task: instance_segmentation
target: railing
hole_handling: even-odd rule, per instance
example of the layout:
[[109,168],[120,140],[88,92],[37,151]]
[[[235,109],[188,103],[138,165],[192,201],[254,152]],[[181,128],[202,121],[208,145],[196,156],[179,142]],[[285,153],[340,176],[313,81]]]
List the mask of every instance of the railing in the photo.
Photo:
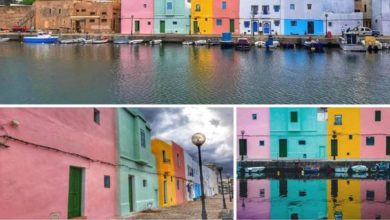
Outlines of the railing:
[[33,20],[32,19],[35,15],[35,10],[33,7],[24,17],[20,19],[17,23],[18,26],[24,26],[29,20]]

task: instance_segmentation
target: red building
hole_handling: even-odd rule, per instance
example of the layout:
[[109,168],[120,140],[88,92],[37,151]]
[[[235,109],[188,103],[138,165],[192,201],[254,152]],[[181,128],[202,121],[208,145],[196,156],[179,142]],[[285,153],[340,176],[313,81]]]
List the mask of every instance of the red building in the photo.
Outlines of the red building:
[[184,156],[184,152],[183,148],[174,142],[172,140],[172,149],[174,165],[174,171],[176,179],[176,204],[180,204],[186,201],[187,196],[186,195],[186,182],[185,167]]

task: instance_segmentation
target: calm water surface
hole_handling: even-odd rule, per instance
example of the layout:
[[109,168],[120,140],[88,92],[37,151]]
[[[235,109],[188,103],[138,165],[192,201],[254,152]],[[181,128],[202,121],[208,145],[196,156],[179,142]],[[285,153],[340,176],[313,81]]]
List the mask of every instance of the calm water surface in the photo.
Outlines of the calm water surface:
[[0,43],[0,103],[19,104],[28,103],[59,104],[64,103],[73,104],[83,103],[106,104],[112,103],[159,104],[192,103],[233,104],[240,103],[255,104],[292,103],[299,104],[378,103],[390,103],[390,52],[383,52],[379,54],[347,53],[337,49],[329,50],[322,54],[311,54],[303,50],[279,50],[271,51],[253,49],[249,52],[237,52],[233,50],[222,50],[218,47],[212,48],[202,47],[198,48],[172,44],[152,47],[147,45],[136,46],[124,45],[24,45],[16,42]]
[[280,178],[248,179],[242,179],[237,181],[238,186],[237,213],[237,219],[346,219],[390,219],[390,184],[388,177],[384,178],[371,178],[367,179],[349,178],[329,178],[289,179]]

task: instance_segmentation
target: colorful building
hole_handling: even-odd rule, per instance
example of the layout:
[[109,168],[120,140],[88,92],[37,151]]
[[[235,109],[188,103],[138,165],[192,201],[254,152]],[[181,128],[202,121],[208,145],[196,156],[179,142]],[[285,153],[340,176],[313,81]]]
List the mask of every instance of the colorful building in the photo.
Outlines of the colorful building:
[[185,163],[184,152],[183,148],[174,142],[172,142],[172,148],[173,160],[175,177],[176,191],[176,204],[180,204],[187,200],[186,189],[186,184]]
[[388,203],[390,199],[390,182],[384,180],[366,179],[361,181],[361,219],[384,219],[390,217],[390,210],[388,206]]
[[154,33],[154,0],[142,0],[138,1],[130,0],[122,0],[121,7],[121,34],[150,34]]
[[327,201],[327,185],[326,180],[312,180],[308,181],[304,180],[284,179],[273,179],[270,181],[271,193],[271,197],[272,201],[270,211],[270,219],[325,219],[328,213]]
[[[360,108],[328,108],[328,121],[327,152],[328,159],[333,159],[332,149],[332,143],[333,141],[333,146],[337,146],[333,150],[335,153],[336,159],[359,159],[361,155],[360,152],[361,145],[360,142]],[[337,136],[332,137],[334,133]]]
[[2,108],[0,112],[0,158],[0,184],[5,190],[1,190],[0,196],[1,218],[55,219],[78,218],[104,219],[115,217],[117,212],[117,183],[116,164],[117,160],[115,126],[115,110],[108,108]]
[[323,5],[324,0],[284,0],[282,6],[282,19],[284,23],[284,28],[283,35],[324,35],[324,19],[325,21]]
[[159,207],[158,183],[157,181],[158,177],[156,173],[156,161],[155,157],[152,153],[151,146],[151,129],[144,117],[137,109],[119,108],[117,111],[117,138],[119,166],[118,167],[118,181],[119,185],[118,196],[118,208],[119,216],[125,216],[131,213],[153,208]]
[[158,175],[159,193],[159,207],[164,207],[171,206],[176,204],[176,191],[175,172],[173,159],[172,144],[162,140],[158,139],[152,139],[152,151],[156,158],[157,170]]
[[[261,159],[269,159],[270,157],[270,112],[269,108],[237,108],[237,128],[236,132],[238,139],[243,139],[242,134],[244,134],[244,139],[246,139],[247,145],[247,153],[244,159],[252,160]],[[238,157],[239,156],[239,152],[237,152]],[[238,158],[240,161],[241,157]],[[236,150],[239,151],[239,149]]]
[[382,159],[386,158],[386,160],[390,158],[390,108],[361,108],[360,113],[360,133],[361,147],[360,152],[361,158]]
[[343,179],[333,179],[331,180],[326,180],[327,187],[328,215],[328,219],[336,219],[337,216],[342,216],[342,219],[361,219],[361,207],[360,203],[361,195],[360,180],[354,179],[347,180]]
[[292,159],[326,159],[326,153],[327,115],[326,110],[322,108],[270,108],[270,121],[271,119],[270,127],[271,143],[270,154],[272,159],[281,159],[285,158]]
[[215,21],[213,13],[213,1],[207,0],[192,0],[191,3],[191,34],[213,34],[213,24]]
[[270,219],[270,214],[272,202],[271,202],[270,180],[268,179],[246,180],[242,179],[237,181],[237,189],[238,199],[236,199],[237,206],[237,219]]
[[213,23],[213,34],[221,34],[225,32],[229,32],[237,34],[239,33],[239,11],[240,5],[239,0],[213,0],[212,13],[214,18]]
[[189,201],[193,201],[192,200],[199,197],[200,193],[201,192],[197,192],[197,189],[200,182],[199,170],[199,166],[198,164],[192,156],[186,152],[184,152],[185,164],[185,177],[187,182],[186,183],[187,193],[186,193],[188,202]]
[[166,33],[185,34],[189,34],[190,30],[191,21],[190,16],[191,5],[189,1],[185,0],[154,0],[154,33]]

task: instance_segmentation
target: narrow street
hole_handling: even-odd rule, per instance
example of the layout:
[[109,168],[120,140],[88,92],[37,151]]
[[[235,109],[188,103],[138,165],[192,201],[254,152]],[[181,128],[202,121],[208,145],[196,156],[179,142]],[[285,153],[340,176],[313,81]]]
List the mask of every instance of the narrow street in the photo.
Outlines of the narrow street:
[[[201,219],[201,202],[199,199],[198,201],[188,202],[175,206],[146,211],[138,213],[125,219]],[[227,207],[227,210],[223,211],[222,199],[222,195],[218,195],[211,197],[206,198],[206,207],[207,215],[208,219],[222,219],[223,216],[225,220],[226,219],[233,219],[233,202],[229,202],[229,196],[225,194],[225,199]],[[229,214],[223,214],[227,212]]]

